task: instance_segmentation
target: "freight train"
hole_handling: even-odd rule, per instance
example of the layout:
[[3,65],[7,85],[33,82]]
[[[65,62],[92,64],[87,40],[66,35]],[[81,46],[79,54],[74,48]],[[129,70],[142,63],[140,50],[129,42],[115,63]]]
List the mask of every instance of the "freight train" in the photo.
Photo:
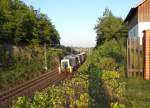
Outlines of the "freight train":
[[86,58],[86,54],[87,53],[83,52],[82,53],[74,55],[75,54],[68,55],[64,57],[61,61],[61,66],[60,67],[61,71],[66,71],[71,73],[75,70],[83,63],[84,63],[84,62]]

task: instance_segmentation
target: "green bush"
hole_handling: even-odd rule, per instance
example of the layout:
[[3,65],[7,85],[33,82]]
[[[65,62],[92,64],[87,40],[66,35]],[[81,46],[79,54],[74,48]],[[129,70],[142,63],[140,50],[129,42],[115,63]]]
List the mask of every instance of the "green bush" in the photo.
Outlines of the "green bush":
[[111,100],[109,101],[113,101],[112,102],[116,100],[119,101],[123,101],[123,99],[125,95],[125,91],[126,83],[122,80],[120,78],[120,74],[118,72],[112,71],[102,71],[101,75],[100,79],[101,77],[102,85],[103,87],[110,97]]
[[124,99],[126,83],[121,79],[122,77],[122,73],[124,67],[123,65],[125,61],[124,62],[123,56],[120,51],[120,47],[119,43],[114,40],[111,41],[99,47],[97,50],[92,51],[92,54],[88,55],[87,54],[87,59],[85,63],[79,68],[77,73],[74,75],[72,79],[67,79],[57,86],[50,86],[47,91],[39,92],[34,95],[30,102],[31,105],[35,107],[51,107],[56,108],[61,107],[61,108],[65,107],[76,108],[101,108],[105,107],[120,108],[125,108]]
[[[18,101],[11,107],[14,108],[31,108],[31,105],[30,100],[29,100],[25,97],[20,97],[16,100]],[[33,107],[32,106],[32,108],[33,108]]]
[[118,70],[119,69],[119,65],[115,60],[115,59],[108,57],[103,57],[97,64],[99,68],[106,70]]
[[55,108],[64,108],[68,107],[73,108],[77,107],[78,108],[88,108],[89,96],[87,92],[88,89],[86,88],[88,87],[86,83],[87,83],[87,81],[79,77],[76,78],[73,78],[71,81],[67,80],[66,81],[61,84],[63,85],[57,86],[52,86],[47,89],[47,91],[37,92],[34,95],[30,101],[28,99],[21,97],[23,98],[18,98],[18,99],[14,105],[13,104],[13,108],[23,108],[20,106],[29,106],[30,104],[30,108],[48,108],[46,107]]
[[112,41],[109,41],[105,43],[104,44],[104,45],[98,47],[98,49],[96,51],[97,59],[100,60],[104,57],[105,57],[108,58],[106,57],[114,59],[118,64],[124,64],[125,60],[126,60],[124,56],[126,56],[124,54],[126,50],[119,42],[115,40],[110,40]]
[[[103,100],[104,99],[98,99],[102,96],[96,95],[102,92],[100,91],[99,87],[101,86],[97,86],[97,84],[100,85],[100,80],[98,75],[96,74],[99,74],[99,70],[95,67],[94,69],[90,64],[89,66],[89,62],[85,61],[87,62],[82,66],[81,66],[79,70],[83,70],[82,72],[79,72],[74,75],[72,79],[69,80],[67,79],[57,86],[51,86],[45,91],[35,93],[34,95],[29,102],[31,107],[36,108],[40,107],[44,108],[48,107],[57,108],[64,108],[68,107],[73,108],[86,108],[90,107],[92,108],[96,106],[98,107]],[[17,100],[13,107],[14,108],[18,108],[18,104],[21,106],[23,104],[23,106],[27,106],[25,102],[24,103],[18,103],[21,101]],[[84,73],[83,71],[85,71],[85,70],[90,72]],[[105,104],[101,104],[102,108],[103,106]],[[100,100],[100,104],[99,101],[96,100]]]
[[[45,59],[43,55],[44,55],[44,48],[41,47],[29,46],[28,47],[22,48],[17,52],[18,51],[14,52],[14,53],[11,66],[4,67],[0,67],[0,90],[5,89],[11,85],[15,85],[17,83],[22,83],[22,82],[30,79],[45,72]],[[49,48],[47,48],[47,65],[48,69],[52,69],[54,66],[58,66],[59,64],[59,56],[60,58],[63,54],[63,52],[58,50],[53,50]]]
[[116,103],[112,103],[111,106],[111,108],[125,108],[125,105],[121,104],[120,105],[117,101]]

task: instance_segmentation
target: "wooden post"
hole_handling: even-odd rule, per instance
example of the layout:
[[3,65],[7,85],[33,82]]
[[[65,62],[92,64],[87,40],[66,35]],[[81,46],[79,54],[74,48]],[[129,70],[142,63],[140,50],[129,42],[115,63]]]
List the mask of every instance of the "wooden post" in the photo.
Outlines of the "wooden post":
[[134,39],[134,43],[133,46],[134,44],[133,48],[134,52],[133,54],[134,54],[133,58],[134,56],[134,62],[133,64],[134,68],[134,72],[133,70],[134,74],[134,77],[136,77],[136,69],[137,71],[136,66],[136,54],[137,56],[136,50],[137,38],[135,35]]
[[143,51],[143,72],[142,75],[144,79],[144,63],[145,59],[144,55],[145,47],[144,49],[145,43],[145,36],[143,36],[142,39],[142,43],[143,47],[142,45]]
[[132,39],[133,38],[129,37],[129,63],[130,61],[129,66],[129,70],[130,68],[129,73],[130,78],[132,75]]
[[144,46],[143,44],[144,52],[144,71],[143,69],[144,75],[144,79],[146,80],[150,80],[150,30],[146,30],[142,32],[145,34],[144,35],[143,39],[144,37]]
[[127,40],[127,75],[129,78],[129,69],[128,71],[129,66],[128,68],[129,62],[129,37]]
[[129,42],[127,38],[127,75],[129,78],[129,73],[128,66],[129,62],[128,64],[129,60],[128,62],[129,58],[129,55],[128,54],[129,50],[128,52],[129,48],[129,47],[128,43],[129,45],[128,41]]
[[140,57],[140,53],[141,49],[140,44],[140,37],[138,37],[138,75],[140,78],[140,67],[141,69],[140,60],[141,60]]

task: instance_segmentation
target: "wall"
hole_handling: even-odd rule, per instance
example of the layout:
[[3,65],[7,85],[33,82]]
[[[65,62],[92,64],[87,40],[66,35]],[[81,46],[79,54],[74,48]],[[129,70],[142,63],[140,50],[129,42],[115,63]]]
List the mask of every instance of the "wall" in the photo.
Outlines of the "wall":
[[136,25],[138,22],[138,13],[136,9],[132,16],[133,17],[129,19],[128,24],[128,28],[129,30],[133,28],[135,25],[136,27]]
[[138,7],[138,21],[141,22],[145,22],[150,21],[150,0],[146,0],[145,2]]
[[134,26],[130,31],[129,29],[128,36],[133,36],[131,37],[138,36],[140,37],[140,43],[142,46],[142,42],[143,32],[145,30],[150,30],[150,22],[139,22],[138,24]]
[[143,69],[144,75],[143,75],[145,80],[150,80],[150,30],[146,30],[142,33],[144,34],[144,39],[143,37],[144,40],[143,47],[144,51],[143,49],[144,59],[144,68]]
[[150,28],[150,22],[141,22],[138,24],[139,28],[139,33],[138,33],[140,37],[143,37],[143,31],[145,30],[149,30]]
[[128,31],[128,36],[133,36],[131,37],[138,36],[138,32],[139,28],[138,29],[138,24],[136,24],[133,28]]

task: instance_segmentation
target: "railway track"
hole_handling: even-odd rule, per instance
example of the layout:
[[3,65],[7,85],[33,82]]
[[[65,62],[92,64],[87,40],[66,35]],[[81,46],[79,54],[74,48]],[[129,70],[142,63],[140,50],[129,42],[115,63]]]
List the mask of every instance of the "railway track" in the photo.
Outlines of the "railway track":
[[39,91],[46,88],[51,84],[56,84],[63,80],[63,79],[67,77],[66,73],[65,72],[59,73],[58,69],[56,67],[55,69],[40,76],[24,83],[10,89],[0,94],[0,108],[10,108],[12,105],[12,101],[17,99],[17,97],[22,96],[30,97],[32,96],[34,92]]

